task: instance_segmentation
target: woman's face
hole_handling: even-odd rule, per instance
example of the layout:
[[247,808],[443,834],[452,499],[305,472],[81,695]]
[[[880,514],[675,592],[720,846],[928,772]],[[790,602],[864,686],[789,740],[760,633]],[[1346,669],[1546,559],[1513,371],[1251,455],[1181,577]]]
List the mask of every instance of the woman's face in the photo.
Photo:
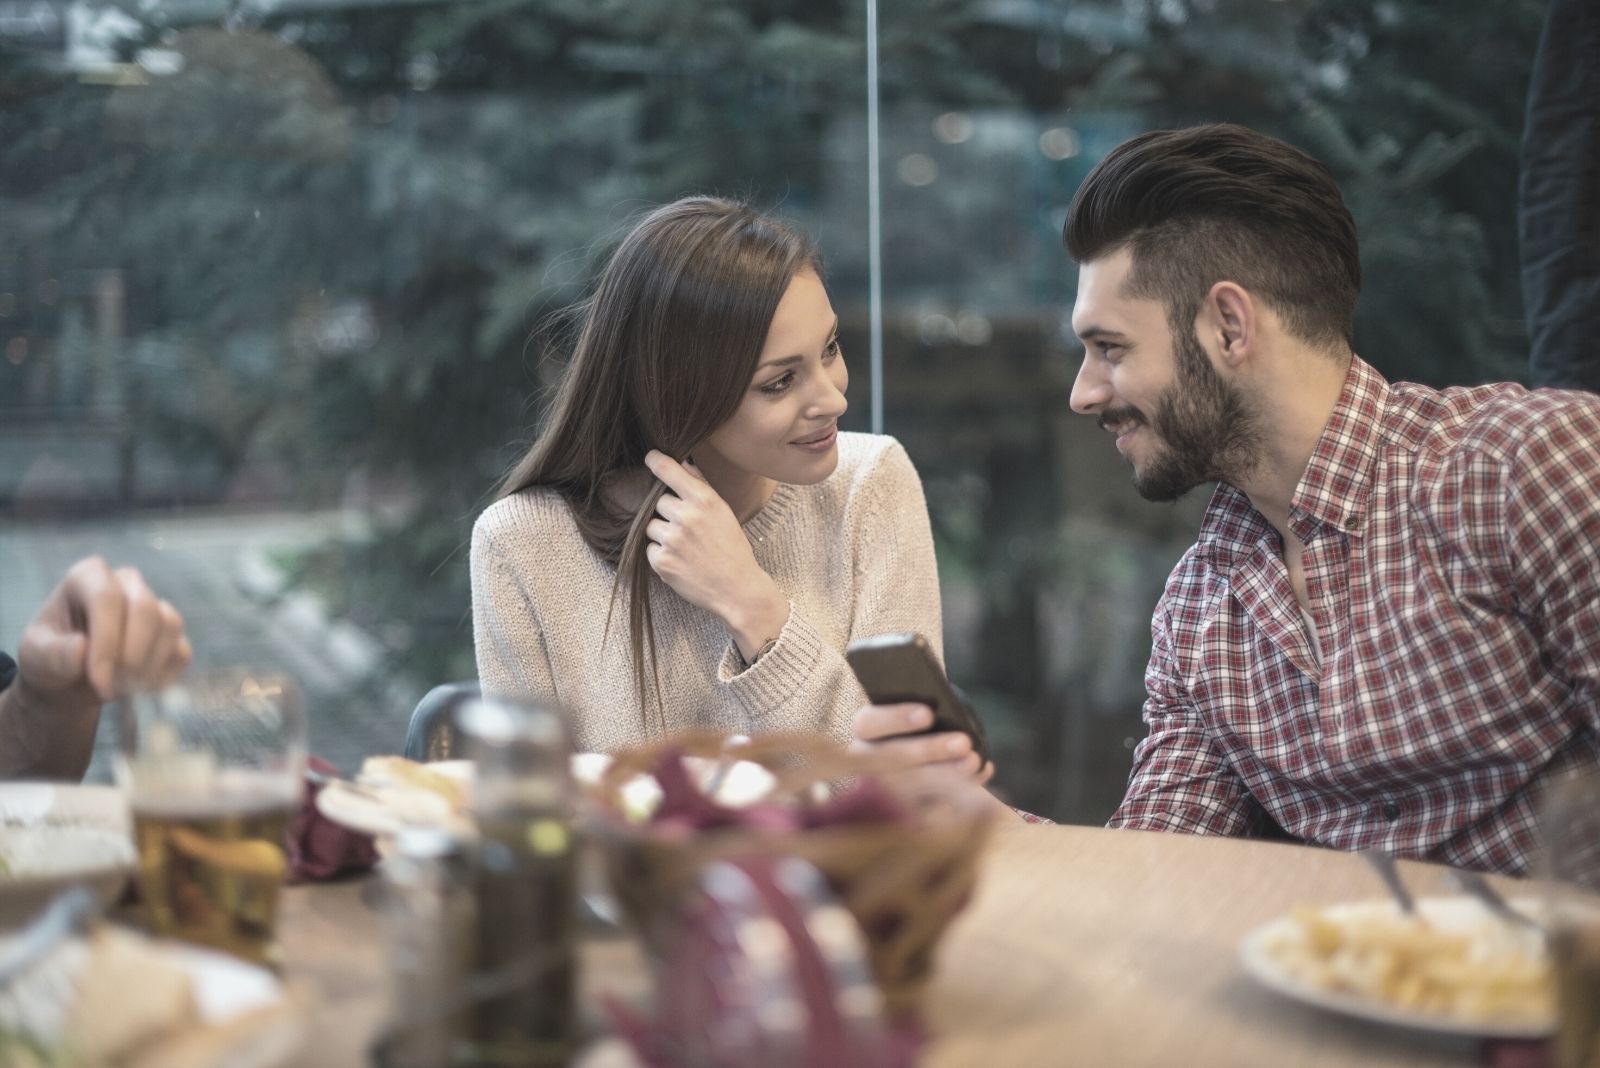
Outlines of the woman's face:
[[730,467],[783,483],[810,485],[826,479],[837,466],[837,420],[846,410],[847,368],[837,340],[838,321],[819,276],[808,268],[795,275],[776,309],[754,375],[736,412],[695,453],[709,452]]

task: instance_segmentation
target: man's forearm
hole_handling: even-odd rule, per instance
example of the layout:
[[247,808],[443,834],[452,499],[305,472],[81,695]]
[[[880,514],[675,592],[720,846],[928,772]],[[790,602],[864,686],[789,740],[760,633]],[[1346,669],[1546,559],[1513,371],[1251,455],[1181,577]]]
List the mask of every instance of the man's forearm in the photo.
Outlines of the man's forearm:
[[89,763],[100,714],[100,704],[92,702],[63,707],[57,703],[41,699],[21,677],[0,693],[0,779],[33,778],[76,780],[81,778]]

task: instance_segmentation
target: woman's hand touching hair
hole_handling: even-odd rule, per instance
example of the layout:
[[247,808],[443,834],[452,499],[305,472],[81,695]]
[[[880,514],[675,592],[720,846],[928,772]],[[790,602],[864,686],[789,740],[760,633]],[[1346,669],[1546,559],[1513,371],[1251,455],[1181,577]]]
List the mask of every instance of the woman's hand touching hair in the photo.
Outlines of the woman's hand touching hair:
[[657,503],[655,517],[648,522],[646,556],[652,570],[681,597],[723,620],[746,662],[752,661],[768,641],[776,638],[789,617],[789,601],[758,562],[734,512],[691,462],[680,463],[654,449],[645,456],[645,465],[667,488]]

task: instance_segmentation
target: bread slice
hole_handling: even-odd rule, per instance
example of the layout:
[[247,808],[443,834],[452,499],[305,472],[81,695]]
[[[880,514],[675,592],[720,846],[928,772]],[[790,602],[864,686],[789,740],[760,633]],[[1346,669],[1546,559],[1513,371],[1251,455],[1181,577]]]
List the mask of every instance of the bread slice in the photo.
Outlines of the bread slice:
[[199,1019],[191,975],[165,955],[145,935],[103,924],[90,937],[91,958],[80,979],[76,1001],[68,1017],[64,1041],[73,1054],[90,1064],[116,1063],[134,1051],[176,1031],[193,1025]]
[[375,786],[397,785],[422,789],[443,797],[449,804],[453,813],[460,814],[468,809],[470,802],[468,787],[462,781],[434,770],[426,765],[401,756],[372,756],[364,760],[358,780],[363,784]]

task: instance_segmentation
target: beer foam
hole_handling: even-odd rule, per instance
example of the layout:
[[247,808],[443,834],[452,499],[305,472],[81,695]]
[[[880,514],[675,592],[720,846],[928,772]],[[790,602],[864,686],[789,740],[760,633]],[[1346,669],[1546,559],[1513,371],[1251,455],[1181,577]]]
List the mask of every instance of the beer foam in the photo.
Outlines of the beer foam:
[[289,772],[223,768],[203,777],[167,779],[156,777],[154,781],[141,781],[136,775],[128,792],[129,804],[135,814],[186,819],[245,814],[269,810],[291,808],[298,804],[301,792],[300,777]]

